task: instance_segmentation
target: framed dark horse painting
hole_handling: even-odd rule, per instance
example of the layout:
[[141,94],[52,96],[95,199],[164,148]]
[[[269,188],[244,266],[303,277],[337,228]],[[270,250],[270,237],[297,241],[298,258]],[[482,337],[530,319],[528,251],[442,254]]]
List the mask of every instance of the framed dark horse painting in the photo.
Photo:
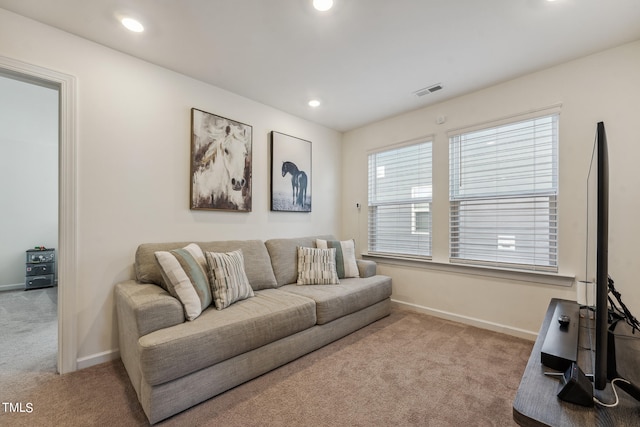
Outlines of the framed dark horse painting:
[[271,136],[271,211],[311,212],[311,202],[312,198],[311,189],[312,143],[308,141],[281,133],[272,131]]

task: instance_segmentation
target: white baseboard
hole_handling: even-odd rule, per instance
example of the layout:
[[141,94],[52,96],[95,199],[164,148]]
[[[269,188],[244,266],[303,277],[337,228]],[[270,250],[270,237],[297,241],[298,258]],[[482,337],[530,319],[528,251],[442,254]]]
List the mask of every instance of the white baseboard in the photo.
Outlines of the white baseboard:
[[392,303],[402,307],[437,317],[493,331],[533,341],[537,339],[538,334],[535,332],[529,331],[479,319],[431,308],[392,299]]
[[14,284],[0,285],[0,293],[1,291],[20,290],[24,290],[25,288],[25,283],[20,283],[18,284]]
[[110,350],[77,359],[77,368],[78,370],[86,368],[103,363],[118,359],[120,357],[119,350]]

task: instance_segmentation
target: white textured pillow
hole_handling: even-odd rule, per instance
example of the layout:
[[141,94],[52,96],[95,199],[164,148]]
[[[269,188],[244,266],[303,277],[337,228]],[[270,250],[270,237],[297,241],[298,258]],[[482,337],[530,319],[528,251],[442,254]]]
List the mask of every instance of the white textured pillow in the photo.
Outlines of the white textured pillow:
[[204,309],[212,303],[212,296],[206,270],[206,260],[200,247],[196,244],[192,243],[181,249],[169,251],[159,251],[154,253],[169,292],[181,302],[184,308],[186,319],[190,321],[198,317]]
[[229,306],[235,302],[254,296],[253,290],[246,275],[244,268],[244,260],[242,250],[237,250],[229,253],[224,253],[206,252],[206,257],[209,268],[211,284],[214,302],[217,310],[221,310]]
[[318,239],[316,241],[316,246],[323,249],[332,248],[336,248],[336,269],[339,279],[355,277],[359,277],[359,272],[356,260],[355,251],[355,242],[353,239],[345,241],[330,241]]
[[297,285],[324,284],[338,284],[339,281],[336,270],[335,257],[336,248],[327,249],[323,249],[302,247],[298,247],[298,274]]

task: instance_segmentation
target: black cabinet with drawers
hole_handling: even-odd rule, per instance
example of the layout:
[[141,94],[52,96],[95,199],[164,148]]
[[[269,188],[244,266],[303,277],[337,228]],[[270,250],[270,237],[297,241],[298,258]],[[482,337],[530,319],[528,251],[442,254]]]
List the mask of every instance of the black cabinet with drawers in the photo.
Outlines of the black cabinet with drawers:
[[55,249],[49,248],[43,248],[41,249],[30,249],[26,251],[25,290],[55,286]]

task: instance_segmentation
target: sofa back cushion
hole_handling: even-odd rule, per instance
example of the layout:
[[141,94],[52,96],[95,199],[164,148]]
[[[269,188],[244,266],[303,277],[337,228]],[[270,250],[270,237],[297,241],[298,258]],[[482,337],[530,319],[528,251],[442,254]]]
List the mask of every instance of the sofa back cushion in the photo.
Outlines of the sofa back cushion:
[[271,259],[271,263],[278,287],[284,285],[296,283],[298,278],[298,269],[297,262],[298,256],[297,247],[307,247],[316,248],[316,239],[331,240],[336,240],[332,235],[324,235],[322,236],[315,236],[295,238],[284,238],[267,240],[265,244]]
[[[198,244],[204,252],[230,252],[241,249],[243,253],[245,263],[245,272],[253,290],[267,289],[277,287],[276,281],[267,249],[261,240],[240,240],[233,241],[194,242]],[[193,242],[170,242],[172,243],[149,243],[141,244],[136,251],[135,264],[136,279],[143,283],[153,283],[167,289],[159,267],[154,255],[155,251],[169,251],[181,248]]]

